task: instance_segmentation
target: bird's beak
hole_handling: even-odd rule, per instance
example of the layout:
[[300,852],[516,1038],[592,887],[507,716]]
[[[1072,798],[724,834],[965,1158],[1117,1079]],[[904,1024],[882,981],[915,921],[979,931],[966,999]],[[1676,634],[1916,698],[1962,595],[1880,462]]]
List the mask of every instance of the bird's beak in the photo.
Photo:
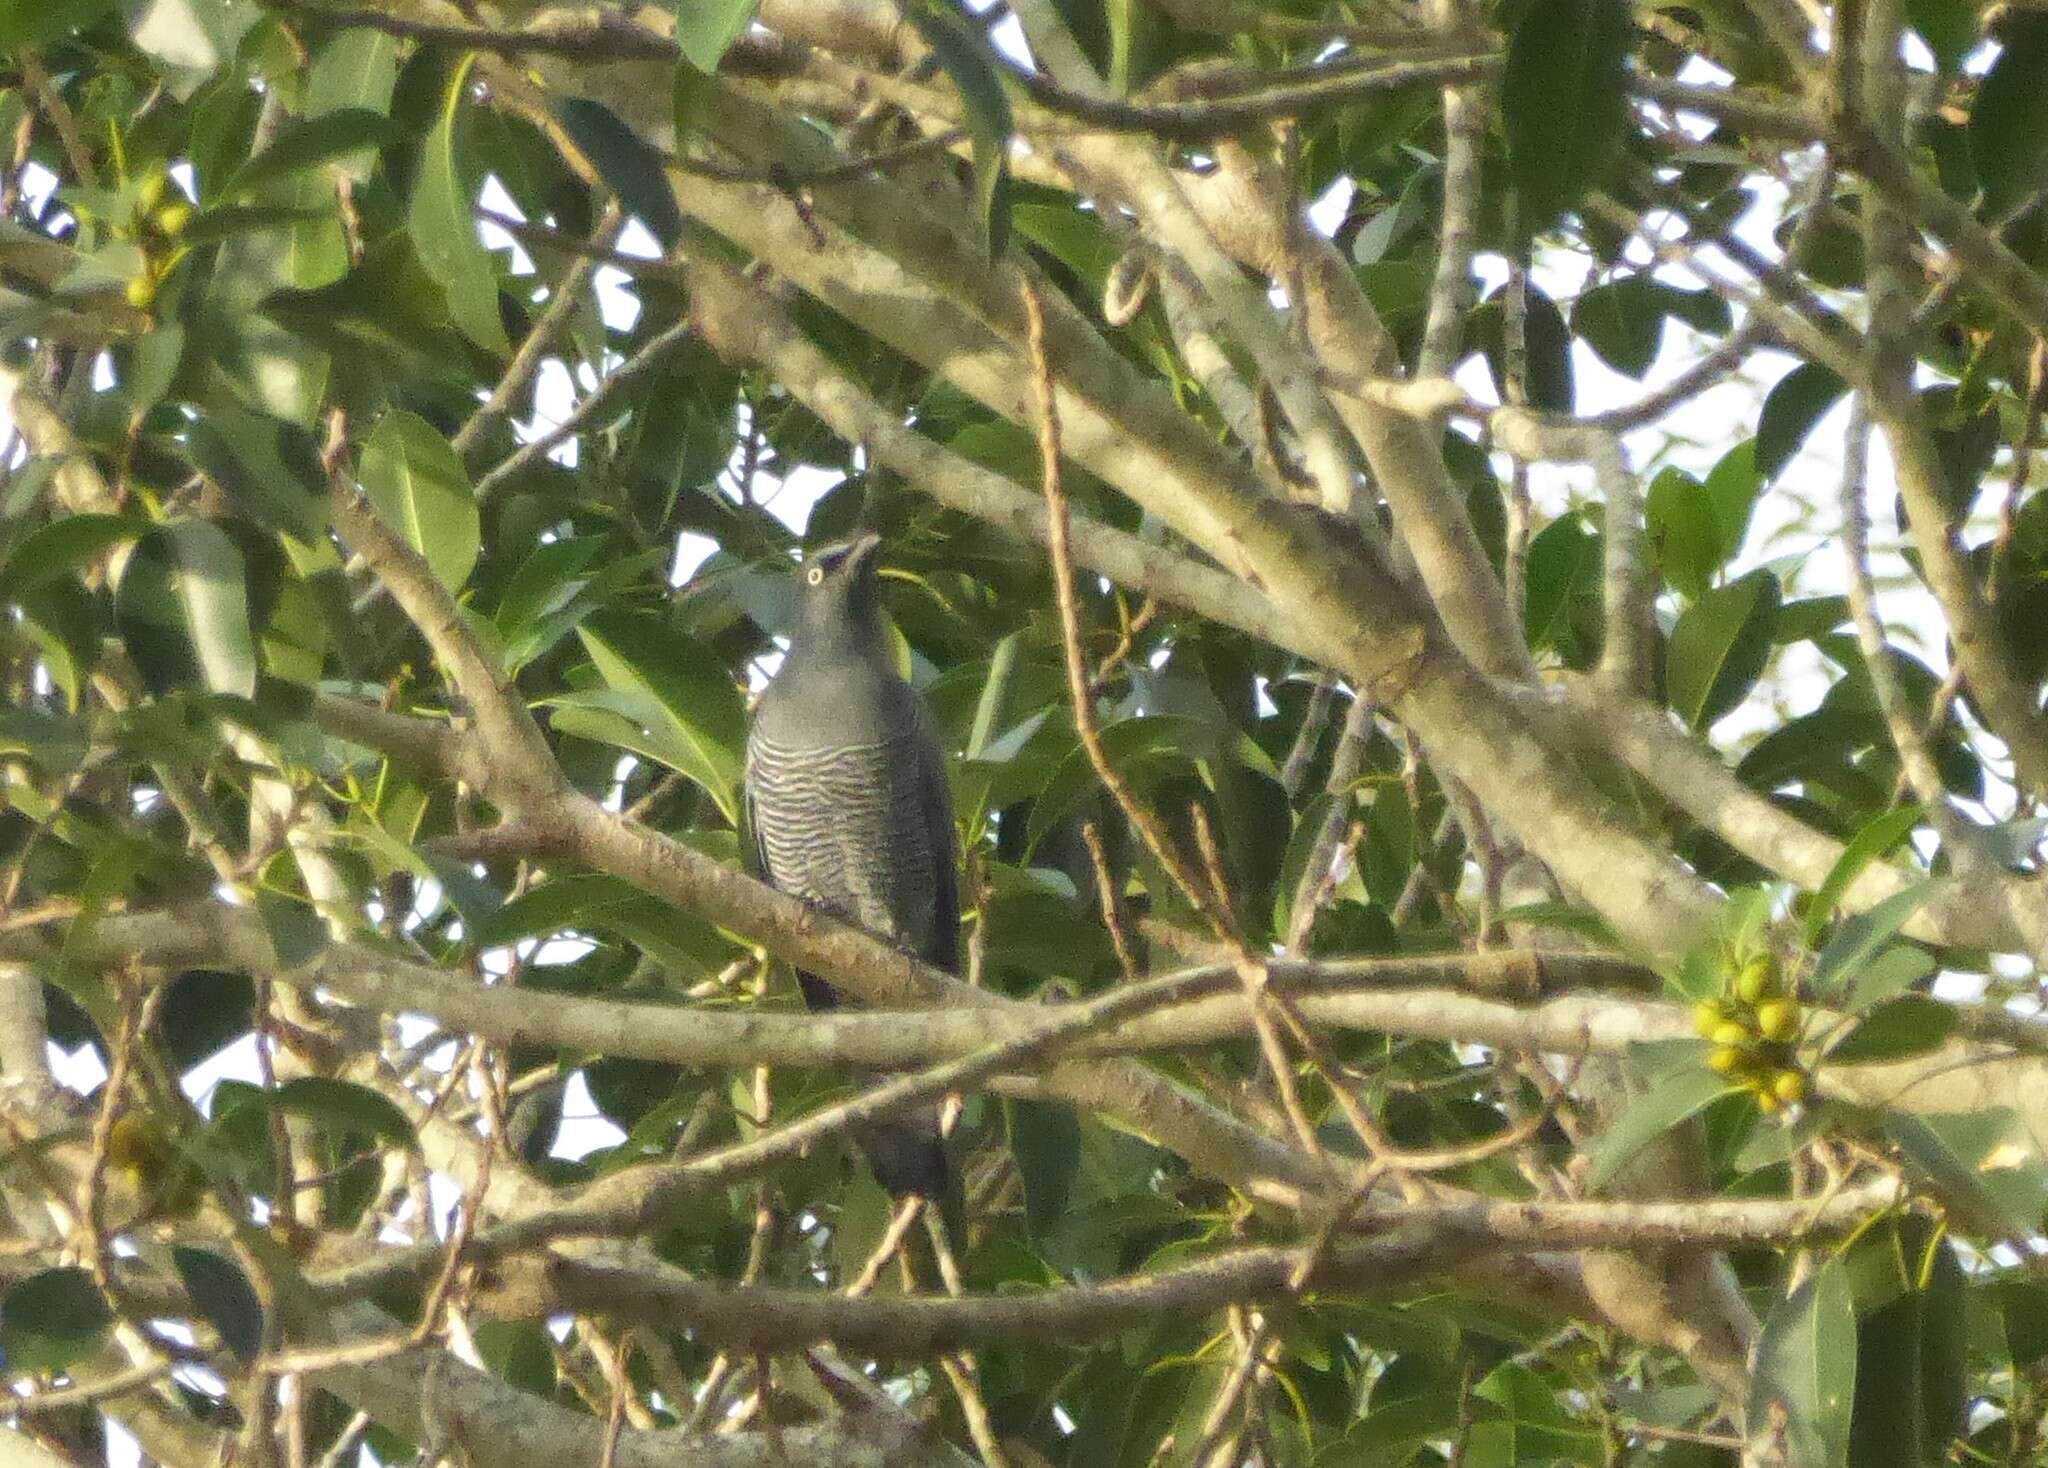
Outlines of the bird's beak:
[[872,532],[861,535],[852,541],[846,553],[845,562],[848,568],[856,570],[871,561],[881,545],[881,538]]

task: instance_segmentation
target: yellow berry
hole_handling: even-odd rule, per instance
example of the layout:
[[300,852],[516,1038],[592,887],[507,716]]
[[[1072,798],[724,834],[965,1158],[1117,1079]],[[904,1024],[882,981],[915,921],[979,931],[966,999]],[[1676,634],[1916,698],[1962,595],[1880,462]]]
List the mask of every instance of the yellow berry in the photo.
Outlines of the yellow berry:
[[1759,1110],[1766,1114],[1774,1114],[1781,1110],[1783,1104],[1774,1092],[1768,1088],[1755,1092],[1755,1099]]
[[1749,961],[1742,969],[1736,981],[1736,993],[1746,1003],[1755,1004],[1774,993],[1777,987],[1774,965],[1768,956],[1760,956]]
[[144,178],[139,186],[137,198],[139,213],[147,214],[154,210],[162,201],[168,188],[168,178],[163,171],[157,170]]
[[1772,1091],[1776,1099],[1785,1104],[1796,1104],[1804,1100],[1808,1093],[1808,1080],[1803,1072],[1788,1069],[1778,1072],[1772,1083]]
[[151,217],[154,227],[165,237],[174,239],[181,235],[189,225],[194,214],[193,206],[188,202],[180,200],[159,207]]
[[1747,1057],[1745,1051],[1737,1047],[1723,1047],[1713,1051],[1709,1057],[1708,1063],[1711,1069],[1723,1075],[1733,1075],[1742,1068]]
[[1743,1025],[1730,1021],[1719,1024],[1708,1038],[1719,1046],[1744,1046],[1753,1038],[1750,1033]]
[[1760,1005],[1757,1011],[1757,1025],[1761,1034],[1773,1041],[1788,1041],[1798,1034],[1801,1017],[1800,1006],[1793,1000],[1771,1000]]
[[1703,1001],[1695,1006],[1693,1016],[1696,1030],[1703,1036],[1711,1038],[1726,1018],[1724,1008],[1716,1001]]
[[153,304],[157,294],[157,283],[153,277],[147,274],[138,274],[127,282],[124,292],[127,302],[137,310],[147,310]]

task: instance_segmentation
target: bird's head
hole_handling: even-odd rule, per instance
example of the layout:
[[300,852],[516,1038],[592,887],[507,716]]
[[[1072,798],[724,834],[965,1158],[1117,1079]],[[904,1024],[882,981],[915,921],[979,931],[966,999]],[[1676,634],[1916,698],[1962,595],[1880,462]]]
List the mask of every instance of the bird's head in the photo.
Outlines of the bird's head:
[[813,550],[798,567],[797,641],[810,645],[851,643],[881,645],[882,637],[875,556],[881,542],[877,535],[865,534]]

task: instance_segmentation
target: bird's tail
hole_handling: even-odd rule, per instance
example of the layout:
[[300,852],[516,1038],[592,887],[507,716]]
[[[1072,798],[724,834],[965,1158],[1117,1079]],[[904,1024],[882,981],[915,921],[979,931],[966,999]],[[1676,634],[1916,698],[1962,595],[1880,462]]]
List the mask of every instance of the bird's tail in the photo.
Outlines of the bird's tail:
[[[966,1235],[964,1191],[941,1125],[941,1107],[934,1106],[854,1128],[852,1134],[876,1179],[893,1200],[915,1195],[938,1209],[955,1250],[964,1250]],[[838,1008],[840,997],[830,984],[814,975],[799,971],[797,975],[807,1006],[815,1012]]]

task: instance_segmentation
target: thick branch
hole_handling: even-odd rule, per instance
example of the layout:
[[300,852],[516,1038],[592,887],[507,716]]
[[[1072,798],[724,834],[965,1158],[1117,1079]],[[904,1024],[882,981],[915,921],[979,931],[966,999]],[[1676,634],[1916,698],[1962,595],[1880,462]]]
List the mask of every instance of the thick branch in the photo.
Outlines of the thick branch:
[[[761,1286],[739,1287],[566,1260],[547,1262],[544,1277],[558,1306],[663,1322],[684,1318],[721,1344],[780,1352],[824,1340],[891,1359],[916,1359],[988,1341],[1025,1340],[1066,1345],[1083,1343],[1164,1318],[1206,1315],[1228,1305],[1278,1302],[1295,1296],[1292,1280],[1309,1249],[1264,1247],[1232,1251],[1197,1263],[1093,1286],[956,1298],[908,1296],[859,1298]],[[1570,1250],[1614,1246],[1751,1247],[1838,1234],[1903,1201],[1903,1188],[1885,1179],[1848,1188],[1821,1204],[1796,1199],[1659,1202],[1485,1202],[1386,1206],[1360,1210],[1352,1226],[1366,1241],[1341,1243],[1325,1252],[1309,1278],[1307,1292],[1380,1295],[1407,1288],[1484,1253]]]

